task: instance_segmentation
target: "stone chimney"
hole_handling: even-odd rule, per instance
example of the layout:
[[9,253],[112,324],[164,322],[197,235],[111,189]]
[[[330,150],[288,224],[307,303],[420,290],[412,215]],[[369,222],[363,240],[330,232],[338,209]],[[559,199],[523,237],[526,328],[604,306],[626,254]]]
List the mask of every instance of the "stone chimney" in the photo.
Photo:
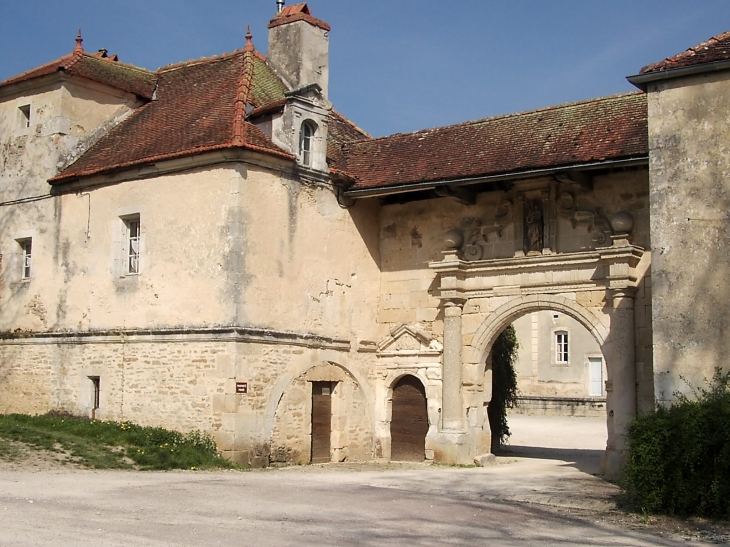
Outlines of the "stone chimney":
[[286,7],[268,24],[269,31],[268,60],[273,69],[292,87],[292,92],[312,84],[318,84],[324,99],[328,98],[328,88],[329,66],[328,57],[329,43],[328,38],[330,27],[327,23],[313,17],[306,2]]

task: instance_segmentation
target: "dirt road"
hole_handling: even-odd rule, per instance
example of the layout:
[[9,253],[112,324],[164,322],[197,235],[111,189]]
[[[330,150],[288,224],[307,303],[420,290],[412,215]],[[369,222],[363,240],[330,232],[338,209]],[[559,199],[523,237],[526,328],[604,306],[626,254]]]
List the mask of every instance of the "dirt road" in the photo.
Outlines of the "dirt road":
[[643,527],[638,518],[628,518],[612,511],[615,487],[583,470],[595,464],[595,450],[572,451],[548,446],[549,458],[500,456],[498,465],[487,468],[460,468],[417,465],[334,464],[241,472],[110,472],[0,465],[0,546],[175,546],[244,545],[271,546],[388,546],[479,545],[502,546],[527,545],[543,547],[562,545],[610,546],[657,546],[706,545],[710,536],[699,538],[691,534],[675,534],[666,527]]

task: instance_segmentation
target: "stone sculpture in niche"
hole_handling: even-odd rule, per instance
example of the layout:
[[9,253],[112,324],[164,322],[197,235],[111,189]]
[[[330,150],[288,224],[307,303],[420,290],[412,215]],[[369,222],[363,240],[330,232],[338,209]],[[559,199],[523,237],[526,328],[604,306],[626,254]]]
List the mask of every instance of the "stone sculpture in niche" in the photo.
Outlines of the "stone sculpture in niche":
[[597,208],[596,212],[585,210],[578,210],[575,197],[569,192],[562,192],[556,204],[556,208],[559,215],[570,220],[571,224],[574,229],[580,225],[586,226],[588,231],[592,233],[592,241],[595,245],[599,246],[607,244],[613,234],[613,230],[610,223],[606,217]]
[[542,254],[544,246],[544,217],[542,209],[542,202],[539,200],[529,200],[524,203],[526,209],[524,219],[525,228],[524,231],[525,237],[524,248],[525,254],[536,253]]
[[498,237],[503,237],[504,229],[512,219],[512,204],[509,200],[504,200],[496,206],[494,222],[487,224],[483,223],[481,219],[477,218],[467,218],[462,221],[462,228],[464,232],[464,242],[463,253],[465,260],[471,261],[483,259],[484,254],[484,248],[487,243],[490,234],[496,233]]

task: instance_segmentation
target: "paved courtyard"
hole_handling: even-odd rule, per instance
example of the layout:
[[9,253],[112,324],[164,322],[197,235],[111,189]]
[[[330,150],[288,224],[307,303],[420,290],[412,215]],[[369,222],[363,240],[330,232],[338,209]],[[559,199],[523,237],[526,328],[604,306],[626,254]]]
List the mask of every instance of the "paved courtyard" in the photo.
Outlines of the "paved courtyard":
[[[240,472],[118,472],[0,467],[0,545],[5,546],[170,546],[174,545],[343,546],[532,545],[537,546],[577,545],[596,546],[672,546],[702,544],[698,538],[673,536],[656,529],[633,529],[612,510],[616,487],[590,474],[601,451],[585,440],[600,435],[600,426],[577,418],[528,419],[520,416],[511,419],[514,434],[512,452],[498,458],[498,465],[486,468],[460,468],[411,464],[333,464]],[[563,435],[547,443],[547,429],[563,431]],[[543,441],[544,448],[529,448],[529,439]],[[571,443],[586,446],[578,450],[570,448]]]

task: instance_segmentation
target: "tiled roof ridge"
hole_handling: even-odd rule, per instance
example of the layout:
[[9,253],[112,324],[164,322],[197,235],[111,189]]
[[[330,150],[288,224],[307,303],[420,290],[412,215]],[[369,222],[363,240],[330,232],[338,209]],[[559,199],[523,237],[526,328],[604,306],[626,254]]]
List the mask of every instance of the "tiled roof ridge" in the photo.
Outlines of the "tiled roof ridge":
[[253,64],[250,51],[244,53],[242,70],[238,85],[235,102],[233,126],[232,144],[236,146],[242,146],[247,140],[247,129],[245,125],[246,104],[250,91],[251,84],[253,77]]
[[672,68],[672,65],[678,64],[685,59],[690,58],[701,52],[711,46],[721,41],[730,40],[730,31],[726,31],[707,40],[673,56],[668,57],[663,60],[645,66],[641,69],[640,74],[644,74],[650,72],[658,72],[667,70]]
[[17,80],[22,81],[23,77],[29,74],[40,71],[46,67],[50,67],[54,65],[60,65],[63,60],[72,58],[76,53],[70,53],[59,58],[28,70],[0,81],[0,86],[7,85],[6,82],[11,82]]
[[350,126],[355,130],[363,135],[364,140],[374,139],[371,135],[357,125],[344,115],[333,108],[331,112],[341,120]]
[[154,72],[158,74],[201,64],[224,61],[236,56],[241,55],[245,53],[243,49],[236,49],[230,52],[226,52],[212,56],[202,57],[176,63],[172,63],[159,68]]
[[156,71],[152,71],[146,68],[135,65],[130,63],[126,63],[118,60],[113,60],[113,55],[106,58],[96,56],[97,55],[86,52],[84,52],[84,56],[108,63],[115,67],[119,67],[130,70],[135,71],[142,72],[150,75],[154,75]]
[[58,70],[70,70],[73,66],[79,62],[81,58],[85,55],[92,56],[81,50],[77,50],[72,53],[69,60],[68,64],[59,64]]
[[478,125],[487,122],[524,116],[566,108],[589,104],[594,104],[606,101],[616,100],[633,96],[642,96],[645,94],[640,91],[631,91],[629,92],[616,94],[578,101],[563,103],[515,113],[510,113],[504,114],[442,126],[428,128],[411,132],[399,133],[374,138],[367,142],[375,142],[401,136],[406,136],[422,134],[426,134],[441,130]]
[[121,69],[135,71],[151,76],[156,74],[144,68],[129,64],[100,58],[82,50],[76,50],[59,58],[6,79],[0,82],[0,87],[24,81],[29,77],[34,78],[50,75],[60,71],[68,72],[83,59],[92,59],[96,61],[108,62],[110,65]]

